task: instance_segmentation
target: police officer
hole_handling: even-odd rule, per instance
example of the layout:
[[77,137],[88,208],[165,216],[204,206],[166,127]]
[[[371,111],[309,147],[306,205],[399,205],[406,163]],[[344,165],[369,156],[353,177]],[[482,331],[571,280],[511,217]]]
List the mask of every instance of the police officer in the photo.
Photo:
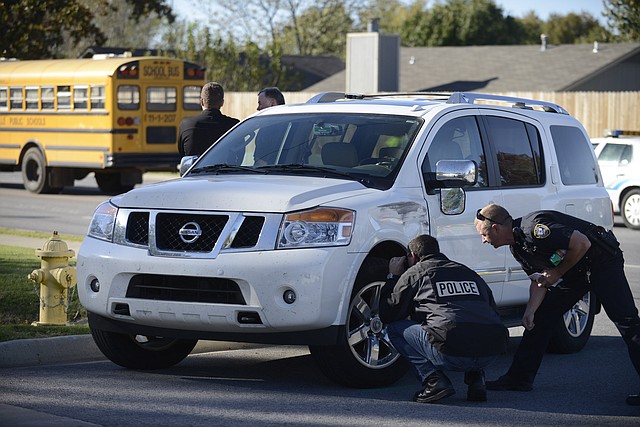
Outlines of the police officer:
[[[488,243],[497,248],[508,244],[512,254],[531,278],[531,296],[539,295],[539,287],[547,288],[548,292],[535,303],[532,322],[527,326],[508,372],[494,381],[487,381],[487,388],[491,390],[507,390],[530,391],[545,351],[555,329],[562,320],[562,315],[576,303],[588,291],[594,291],[609,317],[618,329],[627,346],[633,366],[640,376],[640,320],[624,270],[624,260],[618,242],[612,232],[575,217],[555,211],[536,211],[514,220],[505,208],[496,204],[491,204],[477,211],[475,222],[476,229],[481,235],[484,243]],[[626,401],[631,405],[640,405],[640,395],[629,395]]]
[[413,366],[424,388],[415,393],[414,400],[421,403],[430,403],[452,395],[456,393],[449,379],[441,370],[463,371],[468,385],[467,401],[486,401],[486,392],[483,368],[490,364],[498,355],[505,352],[508,339],[508,331],[500,320],[491,290],[481,277],[468,267],[448,259],[440,250],[436,239],[428,235],[421,235],[410,241],[407,257],[392,258],[389,265],[390,274],[381,292],[380,313],[381,320],[386,324],[389,337],[394,346]]

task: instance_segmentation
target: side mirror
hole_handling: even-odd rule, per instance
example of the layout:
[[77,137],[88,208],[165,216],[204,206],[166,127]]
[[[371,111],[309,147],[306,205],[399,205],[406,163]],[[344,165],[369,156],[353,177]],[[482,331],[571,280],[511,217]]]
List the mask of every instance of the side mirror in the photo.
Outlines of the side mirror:
[[198,157],[196,156],[184,156],[186,157],[182,157],[180,163],[179,167],[179,171],[180,177],[184,176],[194,163]]
[[473,186],[477,181],[477,167],[474,161],[468,160],[441,160],[436,163],[436,180],[440,188],[460,188],[468,186]]

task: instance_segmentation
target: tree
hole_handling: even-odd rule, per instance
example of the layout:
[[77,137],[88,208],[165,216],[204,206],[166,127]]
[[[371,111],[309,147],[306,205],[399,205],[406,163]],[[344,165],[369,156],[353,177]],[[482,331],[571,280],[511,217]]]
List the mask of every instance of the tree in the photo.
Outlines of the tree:
[[[0,39],[0,56],[11,57],[22,59],[40,59],[57,57],[61,48],[68,39],[74,47],[82,43],[102,45],[107,38],[102,30],[94,23],[94,18],[105,14],[109,10],[117,10],[116,2],[107,0],[95,0],[88,6],[79,0],[62,1],[58,0],[8,0],[0,3],[0,23],[2,23],[3,35]],[[175,18],[170,7],[165,4],[165,0],[125,0],[132,6],[131,13],[132,18],[137,21],[142,17],[154,12],[172,22]]]
[[518,23],[510,16],[505,17],[501,8],[497,6],[493,0],[449,0],[444,3],[438,3],[428,10],[414,10],[402,26],[401,33],[402,41],[405,46],[451,46],[474,45],[513,44],[519,41],[514,35],[518,32]]
[[605,11],[604,15],[607,17],[609,26],[618,33],[619,39],[623,41],[640,41],[640,0],[604,0]]
[[346,40],[346,34],[352,30],[353,22],[344,6],[344,2],[331,0],[325,2],[323,7],[313,6],[298,15],[291,10],[292,21],[275,34],[274,45],[282,45],[282,50],[292,54],[307,55],[332,55],[343,57],[345,52]]
[[521,44],[540,44],[540,37],[544,32],[544,23],[536,14],[533,10],[526,14],[523,18],[516,18],[520,29],[520,35],[518,38]]
[[596,41],[602,42],[611,40],[611,34],[603,27],[599,23],[591,14],[584,12],[580,14],[570,13],[564,16],[556,14],[551,14],[546,22],[543,26],[544,32],[549,38],[549,43],[558,44],[589,43]]

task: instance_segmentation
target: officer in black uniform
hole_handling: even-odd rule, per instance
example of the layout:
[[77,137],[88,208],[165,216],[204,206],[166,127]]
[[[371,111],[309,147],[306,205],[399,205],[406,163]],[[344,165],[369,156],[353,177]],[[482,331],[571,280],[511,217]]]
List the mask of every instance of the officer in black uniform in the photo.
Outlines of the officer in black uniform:
[[413,365],[424,388],[414,394],[414,400],[421,403],[433,402],[452,395],[455,391],[449,379],[441,370],[465,371],[465,382],[468,386],[467,399],[471,401],[486,401],[486,392],[483,369],[499,355],[505,352],[508,339],[508,331],[504,326],[498,314],[491,290],[481,277],[468,267],[448,259],[440,250],[436,239],[428,235],[421,235],[410,241],[408,257],[395,257],[390,262],[390,277],[381,292],[380,317],[385,324],[392,344]]
[[[487,388],[491,390],[507,390],[530,391],[544,354],[555,329],[562,320],[563,313],[570,309],[588,291],[593,291],[625,341],[633,365],[640,376],[640,320],[629,285],[624,272],[624,259],[617,240],[611,231],[575,217],[555,211],[537,211],[513,220],[505,208],[495,204],[491,204],[477,211],[475,223],[484,243],[488,243],[497,248],[508,244],[514,257],[532,279],[532,296],[541,285],[548,289],[534,315],[533,327],[525,331],[508,372],[495,381],[487,381]],[[640,405],[640,395],[629,395],[626,401],[631,405]]]

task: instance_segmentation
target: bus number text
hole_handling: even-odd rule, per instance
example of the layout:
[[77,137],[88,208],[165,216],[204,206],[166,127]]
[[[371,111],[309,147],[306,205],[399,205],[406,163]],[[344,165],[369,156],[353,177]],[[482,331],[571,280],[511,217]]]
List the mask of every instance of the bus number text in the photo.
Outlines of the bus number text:
[[170,123],[174,123],[176,119],[176,114],[149,114],[145,115],[145,121],[150,124]]

